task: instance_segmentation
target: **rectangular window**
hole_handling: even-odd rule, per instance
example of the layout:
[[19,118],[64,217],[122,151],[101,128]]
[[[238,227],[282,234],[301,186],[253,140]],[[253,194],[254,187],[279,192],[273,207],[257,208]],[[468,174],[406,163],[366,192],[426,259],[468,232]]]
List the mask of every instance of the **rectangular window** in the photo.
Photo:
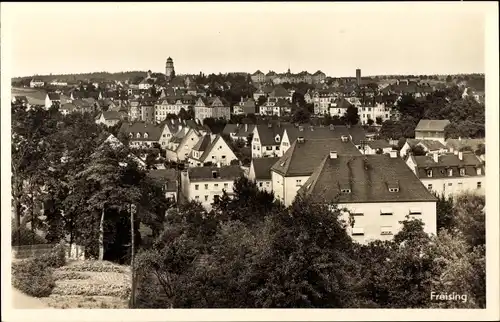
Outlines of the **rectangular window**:
[[210,185],[206,184],[203,186],[205,186],[205,190],[208,190],[208,186]]
[[481,168],[477,168],[476,171],[477,175],[481,175],[482,173],[482,169]]
[[381,226],[381,235],[393,235],[392,228],[392,226]]
[[427,170],[427,171],[426,174],[427,172],[427,177],[432,177],[432,170]]
[[452,183],[448,183],[448,186],[452,186]]
[[195,186],[195,190],[199,190],[199,186],[197,183]]
[[195,196],[195,200],[199,200],[199,196]]
[[208,201],[208,195],[205,195],[204,197],[205,201]]
[[482,185],[482,183],[481,182],[477,182],[477,189],[480,189]]
[[459,182],[458,185],[459,189],[461,189],[463,185],[462,182]]
[[465,168],[461,168],[460,171],[460,176],[465,176]]
[[451,176],[449,177],[453,176],[453,170],[452,169],[448,169],[448,176]]
[[382,216],[383,215],[393,215],[393,210],[389,208],[382,208],[380,212]]
[[364,229],[360,227],[353,227],[352,231],[352,235],[355,236],[363,236],[364,234]]
[[263,185],[263,183],[261,182],[259,182],[259,187],[262,187]]
[[214,184],[214,188],[218,188],[218,184]]
[[303,180],[296,180],[296,186],[301,186],[302,185],[301,181]]
[[228,183],[224,183],[224,188],[228,188]]

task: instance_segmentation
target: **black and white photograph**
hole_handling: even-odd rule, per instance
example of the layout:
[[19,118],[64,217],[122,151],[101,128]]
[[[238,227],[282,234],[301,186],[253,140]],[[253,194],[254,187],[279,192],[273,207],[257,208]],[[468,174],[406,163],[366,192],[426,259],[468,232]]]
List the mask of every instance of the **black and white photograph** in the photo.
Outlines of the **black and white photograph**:
[[[385,309],[419,309],[399,312],[396,319],[499,319],[498,104],[498,2],[456,2],[445,3],[221,2],[2,3],[2,109],[2,308],[10,311],[7,321],[78,320],[118,320],[138,320],[171,319],[182,320],[259,321],[274,311],[272,319],[308,320],[329,319],[394,319]],[[194,318],[188,309],[232,309],[199,311]],[[300,314],[288,309],[309,309]]]

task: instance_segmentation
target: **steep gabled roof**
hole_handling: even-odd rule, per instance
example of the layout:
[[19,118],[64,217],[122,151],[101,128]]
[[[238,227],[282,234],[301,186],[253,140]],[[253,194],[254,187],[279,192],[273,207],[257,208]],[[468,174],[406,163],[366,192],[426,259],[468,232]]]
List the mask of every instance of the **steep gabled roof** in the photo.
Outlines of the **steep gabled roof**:
[[[286,123],[282,123],[260,124],[256,125],[256,127],[259,137],[261,145],[265,146],[274,145],[279,145],[283,136],[284,129],[289,127],[293,127],[293,125],[289,123]],[[280,142],[276,142],[275,139],[276,135],[280,135]]]
[[428,149],[432,151],[444,149],[446,148],[440,141],[434,140],[429,140],[411,139],[407,139],[408,145],[412,148],[419,144],[421,144],[428,148]]
[[465,176],[476,176],[476,168],[481,168],[483,175],[485,168],[482,161],[474,153],[468,152],[463,152],[463,159],[460,161],[459,156],[452,153],[442,154],[438,155],[438,162],[435,162],[432,155],[420,156],[410,156],[415,162],[417,169],[417,176],[421,178],[426,178],[427,176],[426,170],[433,170],[432,178],[448,177],[448,173],[446,173],[446,169],[452,169],[454,176],[460,176],[459,169],[465,169]]
[[[392,202],[433,202],[437,199],[428,191],[405,163],[403,159],[397,157],[393,158],[387,155],[344,156],[340,155],[335,158],[330,158],[328,154],[322,160],[311,176],[299,191],[311,197],[315,202],[326,203],[334,201],[344,203]],[[398,187],[399,191],[393,192],[389,191],[389,187]],[[341,189],[350,189],[350,193],[342,193]]]
[[262,158],[253,158],[252,160],[252,164],[254,169],[255,175],[256,180],[270,180],[271,178],[271,168],[279,159],[279,157],[266,157]]
[[336,151],[338,155],[361,155],[361,153],[351,141],[344,142],[340,139],[317,139],[315,140],[304,140],[303,142],[295,141],[275,165],[273,165],[272,170],[284,176],[308,176],[314,171],[324,157],[332,151]]
[[450,120],[431,120],[421,119],[415,129],[415,131],[444,131],[445,127],[450,124]]
[[120,120],[121,118],[121,114],[119,112],[115,111],[103,111],[102,114],[105,120]]
[[[133,123],[123,123],[120,129],[120,132],[123,132],[128,135],[132,133],[131,141],[159,141],[161,134],[163,130],[163,127],[157,125],[151,124],[144,122],[135,122]],[[141,138],[136,138],[137,133],[141,134]],[[144,139],[144,133],[148,133],[148,137]]]
[[49,99],[53,101],[55,100],[59,100],[61,99],[60,94],[54,93],[49,93],[47,94]]
[[156,180],[165,186],[167,192],[177,192],[178,186],[178,171],[175,169],[161,169],[155,170],[157,169],[153,170],[149,170],[147,174],[150,177]]

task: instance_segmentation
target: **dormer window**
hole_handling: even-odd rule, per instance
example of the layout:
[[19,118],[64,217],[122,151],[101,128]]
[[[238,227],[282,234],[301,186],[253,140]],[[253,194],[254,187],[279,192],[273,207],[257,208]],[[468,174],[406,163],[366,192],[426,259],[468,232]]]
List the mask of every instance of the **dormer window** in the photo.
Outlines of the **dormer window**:
[[218,177],[218,175],[217,171],[212,171],[212,176],[214,179]]
[[280,141],[280,136],[278,135],[276,135],[275,140],[278,144]]
[[348,141],[348,137],[343,135],[344,136],[341,136],[342,143],[343,142],[347,142]]
[[460,168],[459,172],[460,170],[460,176],[465,176],[465,168]]
[[453,170],[451,169],[449,169],[447,170],[448,174],[449,177],[453,176]]
[[346,194],[347,194],[351,193],[351,189],[347,188],[343,189],[341,189],[341,193]]
[[297,140],[298,143],[303,143],[304,141],[304,137],[298,137]]
[[399,192],[399,188],[395,187],[391,187],[393,188],[389,188],[389,192]]
[[428,170],[426,171],[427,177],[432,177],[432,170]]
[[133,133],[129,133],[129,137],[132,138],[133,137]]
[[479,166],[477,169],[476,167],[476,173],[477,175],[481,175],[482,174],[482,170]]
[[144,138],[148,138],[148,133],[144,133]]
[[136,138],[140,138],[141,136],[141,134],[139,133],[137,133]]

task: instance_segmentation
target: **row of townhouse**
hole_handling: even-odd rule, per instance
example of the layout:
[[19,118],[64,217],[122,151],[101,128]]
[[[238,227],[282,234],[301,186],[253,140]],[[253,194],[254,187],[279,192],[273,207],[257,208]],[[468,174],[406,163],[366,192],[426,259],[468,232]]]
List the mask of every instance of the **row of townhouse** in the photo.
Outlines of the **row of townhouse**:
[[292,83],[301,83],[316,84],[324,82],[326,78],[326,74],[319,70],[312,74],[306,71],[301,72],[296,74],[291,74],[290,69],[285,73],[281,73],[279,74],[273,71],[270,71],[266,74],[258,70],[251,75],[252,82],[256,83],[260,83],[271,82],[275,84]]

